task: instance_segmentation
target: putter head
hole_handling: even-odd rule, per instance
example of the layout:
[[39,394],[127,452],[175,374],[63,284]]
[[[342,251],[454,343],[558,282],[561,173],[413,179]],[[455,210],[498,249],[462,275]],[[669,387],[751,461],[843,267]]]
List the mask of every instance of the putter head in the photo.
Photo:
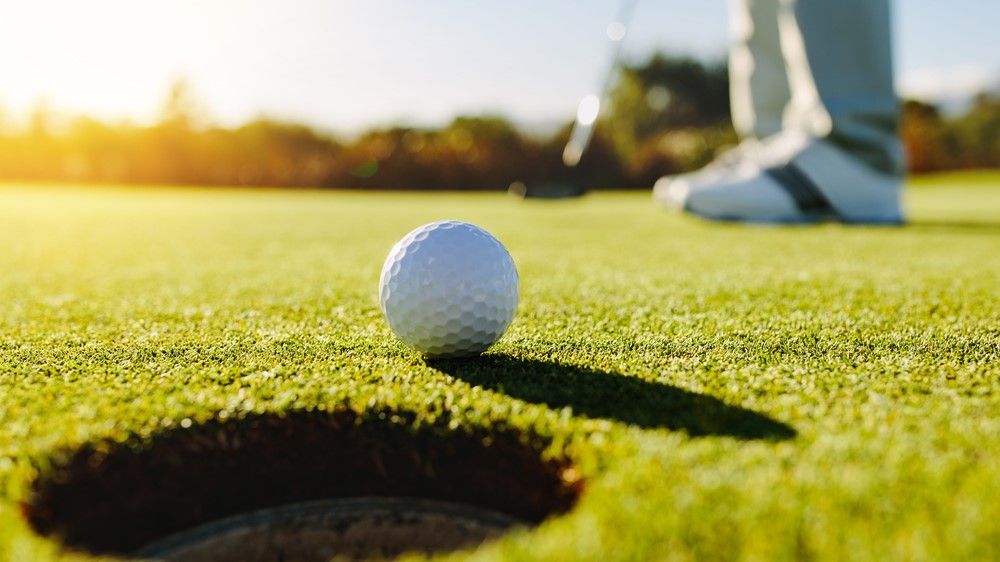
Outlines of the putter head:
[[562,182],[555,182],[535,183],[529,184],[519,181],[512,182],[508,189],[508,193],[514,196],[524,199],[558,199],[577,198],[587,193],[587,189],[578,183]]

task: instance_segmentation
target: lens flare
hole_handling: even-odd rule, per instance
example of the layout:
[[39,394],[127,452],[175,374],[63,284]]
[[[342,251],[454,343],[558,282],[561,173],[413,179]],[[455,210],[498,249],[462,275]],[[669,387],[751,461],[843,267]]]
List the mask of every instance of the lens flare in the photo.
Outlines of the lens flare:
[[614,21],[607,26],[606,33],[608,37],[611,41],[621,41],[626,35],[626,25],[620,21]]
[[587,126],[592,125],[595,121],[599,113],[600,107],[600,99],[594,94],[588,94],[582,98],[579,104],[577,112],[577,121],[580,125]]

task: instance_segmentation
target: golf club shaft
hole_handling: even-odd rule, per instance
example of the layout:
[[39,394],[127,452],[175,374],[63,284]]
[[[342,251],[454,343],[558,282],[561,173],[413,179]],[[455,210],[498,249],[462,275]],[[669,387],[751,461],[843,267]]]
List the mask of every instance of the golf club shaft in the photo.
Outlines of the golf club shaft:
[[620,59],[623,42],[638,0],[623,0],[617,18],[608,28],[607,34],[612,43],[611,58],[598,94],[588,94],[581,99],[568,141],[563,152],[563,162],[568,167],[576,167],[590,142],[600,109],[604,102],[614,81]]

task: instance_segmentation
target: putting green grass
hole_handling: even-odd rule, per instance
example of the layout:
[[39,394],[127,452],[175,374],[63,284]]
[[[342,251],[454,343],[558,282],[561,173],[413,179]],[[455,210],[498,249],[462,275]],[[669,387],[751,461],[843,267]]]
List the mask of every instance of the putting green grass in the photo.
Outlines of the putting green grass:
[[[65,475],[68,459],[81,449],[154,450],[162,436],[261,415],[279,419],[297,412],[346,412],[446,443],[450,435],[474,435],[488,448],[493,434],[514,440],[561,467],[559,478],[582,493],[574,508],[483,547],[443,555],[478,560],[999,560],[1000,540],[1000,174],[977,173],[918,180],[907,193],[911,224],[905,227],[760,227],[711,224],[662,212],[643,193],[599,194],[568,202],[520,202],[498,194],[429,194],[26,186],[0,187],[0,560],[90,559],[85,550],[67,550],[26,523],[39,483]],[[441,218],[459,218],[485,226],[507,245],[520,269],[523,301],[509,333],[481,359],[427,363],[394,340],[377,306],[376,285],[382,261],[393,242],[418,224]],[[470,474],[489,470],[470,461]]]

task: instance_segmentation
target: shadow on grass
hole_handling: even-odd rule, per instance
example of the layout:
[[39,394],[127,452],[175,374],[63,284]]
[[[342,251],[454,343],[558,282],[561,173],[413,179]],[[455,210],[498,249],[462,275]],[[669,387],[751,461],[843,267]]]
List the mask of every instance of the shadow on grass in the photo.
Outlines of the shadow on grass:
[[438,359],[426,361],[432,368],[480,387],[507,394],[518,399],[555,408],[571,407],[575,414],[595,418],[604,418],[651,429],[660,428],[684,431],[692,436],[728,436],[743,439],[789,439],[797,434],[792,427],[762,414],[743,408],[727,404],[716,398],[665,384],[652,382],[609,372],[536,360],[523,360],[500,355],[488,355],[471,359]]
[[987,234],[1000,234],[1000,222],[950,220],[915,220],[906,222],[903,229],[910,230],[939,231],[958,231],[971,233],[975,232]]

